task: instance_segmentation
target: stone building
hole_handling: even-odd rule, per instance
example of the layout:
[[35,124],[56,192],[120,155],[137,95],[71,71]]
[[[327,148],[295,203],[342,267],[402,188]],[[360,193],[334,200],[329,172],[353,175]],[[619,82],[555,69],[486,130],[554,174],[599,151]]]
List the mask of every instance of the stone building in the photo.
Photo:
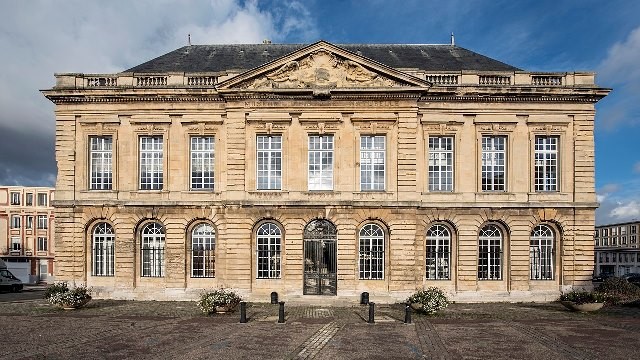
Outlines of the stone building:
[[309,45],[278,44],[186,46],[118,74],[56,74],[56,86],[42,93],[55,104],[57,177],[56,192],[57,279],[89,284],[101,297],[145,299],[193,299],[203,288],[232,287],[251,300],[266,301],[274,290],[286,301],[357,300],[365,290],[378,302],[401,300],[419,288],[438,285],[459,301],[505,301],[554,299],[562,290],[589,285],[593,267],[594,192],[594,104],[610,91],[594,84],[594,73],[530,73],[454,45],[336,45],[322,41]]
[[637,220],[629,222],[603,225],[596,226],[595,233],[595,238],[594,276],[622,276],[631,273],[640,273],[640,247],[638,235],[638,231],[640,228],[640,221]]
[[54,210],[51,204],[54,196],[54,189],[49,187],[0,186],[0,258],[4,260],[9,270],[17,277],[25,283],[47,282],[52,280],[54,269],[54,247],[53,243],[54,225]]

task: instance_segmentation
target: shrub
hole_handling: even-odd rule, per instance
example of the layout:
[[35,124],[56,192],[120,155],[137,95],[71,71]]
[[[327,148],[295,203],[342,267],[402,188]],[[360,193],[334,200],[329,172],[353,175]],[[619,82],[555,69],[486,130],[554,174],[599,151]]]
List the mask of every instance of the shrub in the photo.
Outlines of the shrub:
[[446,295],[443,290],[436,287],[430,287],[424,290],[420,290],[410,296],[407,301],[413,304],[421,304],[421,308],[417,309],[427,314],[433,314],[440,310],[444,309],[448,306],[449,302]]
[[[78,307],[82,306],[91,299],[90,293],[90,289],[84,286],[79,286],[69,289],[64,282],[64,287],[61,287],[54,292],[48,297],[48,301],[52,304],[67,307]],[[66,291],[63,289],[66,288]]]
[[596,291],[607,296],[607,302],[614,304],[626,304],[635,302],[640,300],[640,287],[630,283],[625,278],[607,278],[604,282],[597,287]]
[[197,303],[198,307],[206,314],[211,314],[215,312],[217,307],[224,307],[231,309],[238,305],[243,299],[236,293],[234,291],[221,288],[222,289],[218,289],[201,293],[200,299]]
[[44,293],[44,297],[47,301],[48,300],[53,296],[60,293],[68,292],[69,290],[68,286],[66,282],[60,282],[58,283],[54,283],[48,286],[45,291]]
[[595,303],[604,303],[608,298],[603,294],[598,292],[582,291],[577,291],[573,290],[575,291],[568,292],[561,295],[559,301],[568,301],[572,302],[576,304]]

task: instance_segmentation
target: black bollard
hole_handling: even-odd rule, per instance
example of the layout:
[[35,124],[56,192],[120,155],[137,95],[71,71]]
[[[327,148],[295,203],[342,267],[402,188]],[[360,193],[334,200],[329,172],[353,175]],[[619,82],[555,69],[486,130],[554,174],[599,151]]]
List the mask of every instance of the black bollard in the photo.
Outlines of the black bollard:
[[240,302],[240,323],[245,323],[247,322],[246,311],[246,302],[242,301],[244,302]]
[[411,324],[412,321],[411,316],[412,309],[409,303],[408,302],[405,306],[405,314],[404,323],[407,324]]
[[372,323],[371,324],[375,323],[375,321],[374,316],[375,318],[374,311],[375,303],[371,302],[369,302],[369,316],[368,323]]
[[279,314],[278,323],[285,323],[285,307],[284,309],[285,302],[281,301],[280,303],[279,301]]
[[362,291],[361,296],[360,304],[365,305],[369,303],[369,293],[367,292],[363,292]]
[[278,302],[278,293],[276,292],[271,292],[271,304],[277,304]]

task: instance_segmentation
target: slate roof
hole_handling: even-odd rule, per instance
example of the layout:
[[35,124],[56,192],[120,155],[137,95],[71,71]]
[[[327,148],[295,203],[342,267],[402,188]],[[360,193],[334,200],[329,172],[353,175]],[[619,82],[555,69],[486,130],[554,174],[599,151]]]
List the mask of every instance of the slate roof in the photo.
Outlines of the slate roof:
[[[129,69],[125,72],[141,72],[152,73],[175,72],[222,72],[228,70],[249,70],[287,55],[309,45],[307,44],[235,44],[231,45],[195,45],[185,46]],[[520,69],[458,46],[446,45],[414,45],[392,44],[334,44],[339,47],[393,68],[416,68],[431,72],[468,70],[483,71],[516,71]]]

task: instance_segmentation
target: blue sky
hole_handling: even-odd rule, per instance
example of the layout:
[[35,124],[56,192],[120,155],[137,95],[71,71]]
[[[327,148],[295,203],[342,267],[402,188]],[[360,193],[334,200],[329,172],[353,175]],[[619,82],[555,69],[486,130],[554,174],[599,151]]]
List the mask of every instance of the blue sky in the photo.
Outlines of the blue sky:
[[[515,1],[452,0],[434,1],[403,0],[399,1],[371,0],[246,1],[228,0],[195,1],[181,0],[102,1],[94,0],[32,0],[0,2],[0,122],[0,185],[53,185],[55,180],[53,107],[37,90],[53,86],[55,72],[111,73],[120,71],[185,45],[189,33],[193,44],[237,43],[259,43],[266,39],[281,43],[310,43],[321,39],[336,43],[449,43],[451,32],[455,33],[456,44],[529,71],[596,71],[598,86],[614,88],[613,92],[597,105],[596,130],[596,186],[601,207],[597,212],[597,223],[606,223],[640,219],[640,146],[636,140],[640,135],[640,2],[623,0]],[[15,143],[21,144],[21,151],[15,151]]]

